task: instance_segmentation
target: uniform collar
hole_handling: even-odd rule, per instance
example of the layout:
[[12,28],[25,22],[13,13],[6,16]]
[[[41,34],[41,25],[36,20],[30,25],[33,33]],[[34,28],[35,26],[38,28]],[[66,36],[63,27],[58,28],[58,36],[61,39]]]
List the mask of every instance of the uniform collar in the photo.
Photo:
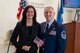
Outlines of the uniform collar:
[[54,19],[52,19],[49,23],[47,22],[45,23],[49,24],[49,28],[51,25],[54,21]]

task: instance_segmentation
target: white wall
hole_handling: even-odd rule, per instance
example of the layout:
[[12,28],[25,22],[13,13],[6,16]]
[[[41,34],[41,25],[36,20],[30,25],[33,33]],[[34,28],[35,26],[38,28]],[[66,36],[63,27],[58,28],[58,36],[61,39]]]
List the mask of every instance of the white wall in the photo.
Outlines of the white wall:
[[69,23],[73,21],[76,21],[77,19],[74,20],[75,16],[76,10],[75,8],[68,8],[64,7],[64,12],[63,17],[64,23]]
[[5,38],[7,31],[8,31],[14,28],[15,25],[17,21],[16,16],[17,11],[18,3],[19,0],[14,1],[16,0],[1,0],[0,3],[0,41],[1,43],[0,44],[3,43],[3,39]]
[[[7,34],[9,30],[14,29],[14,28],[18,20],[17,21],[16,15],[18,11],[19,2],[20,2],[20,0],[2,0],[0,1],[0,44],[3,44],[5,40],[9,38],[7,38]],[[54,7],[55,13],[57,11],[57,4],[58,3],[57,0],[28,0],[30,2],[30,4],[34,5],[37,11],[37,15],[38,17],[37,17],[38,22],[42,22],[45,21],[44,14],[43,14],[43,11],[45,6],[51,6]],[[71,16],[72,16],[70,11],[65,11],[65,13],[64,13],[64,21],[66,23],[68,22],[68,20],[71,21],[72,17]],[[43,8],[40,8],[40,4],[42,4]],[[36,7],[36,5],[39,6],[39,7]],[[55,17],[56,18],[56,16]],[[56,13],[57,14],[57,13]],[[70,18],[69,18],[70,17]],[[69,19],[68,18],[69,18]],[[71,18],[71,19],[70,18]]]

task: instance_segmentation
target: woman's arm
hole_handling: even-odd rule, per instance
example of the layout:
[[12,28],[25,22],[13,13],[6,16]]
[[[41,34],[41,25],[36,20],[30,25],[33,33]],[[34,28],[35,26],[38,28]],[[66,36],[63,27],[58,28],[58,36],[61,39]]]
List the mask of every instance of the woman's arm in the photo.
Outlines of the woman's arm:
[[10,40],[15,47],[21,49],[22,48],[21,44],[18,43],[17,40],[19,34],[20,28],[20,26],[19,21],[16,26],[17,27],[15,27]]

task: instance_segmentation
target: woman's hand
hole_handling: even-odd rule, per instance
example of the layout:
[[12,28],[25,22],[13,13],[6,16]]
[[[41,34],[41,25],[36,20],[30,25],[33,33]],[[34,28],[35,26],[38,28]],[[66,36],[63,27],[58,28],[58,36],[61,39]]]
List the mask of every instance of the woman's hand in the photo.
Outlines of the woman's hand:
[[29,51],[31,47],[32,46],[23,46],[22,49],[26,51]]
[[44,43],[45,42],[39,42],[37,45],[37,47],[41,47]]

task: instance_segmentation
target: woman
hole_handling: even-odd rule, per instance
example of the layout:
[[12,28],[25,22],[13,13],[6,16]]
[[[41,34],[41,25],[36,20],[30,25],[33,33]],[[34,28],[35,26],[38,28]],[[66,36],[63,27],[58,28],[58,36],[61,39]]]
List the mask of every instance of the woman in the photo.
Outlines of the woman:
[[[29,5],[24,9],[22,16],[23,16],[21,21],[17,23],[16,27],[15,27],[14,31],[13,30],[12,37],[11,37],[11,41],[14,46],[17,48],[16,53],[37,53],[37,45],[33,42],[36,36],[38,36],[39,35],[39,29],[41,28],[39,27],[39,23],[36,21],[36,11],[35,8],[32,5]],[[18,41],[17,41],[17,38],[18,38]],[[18,38],[19,37],[19,38]]]

